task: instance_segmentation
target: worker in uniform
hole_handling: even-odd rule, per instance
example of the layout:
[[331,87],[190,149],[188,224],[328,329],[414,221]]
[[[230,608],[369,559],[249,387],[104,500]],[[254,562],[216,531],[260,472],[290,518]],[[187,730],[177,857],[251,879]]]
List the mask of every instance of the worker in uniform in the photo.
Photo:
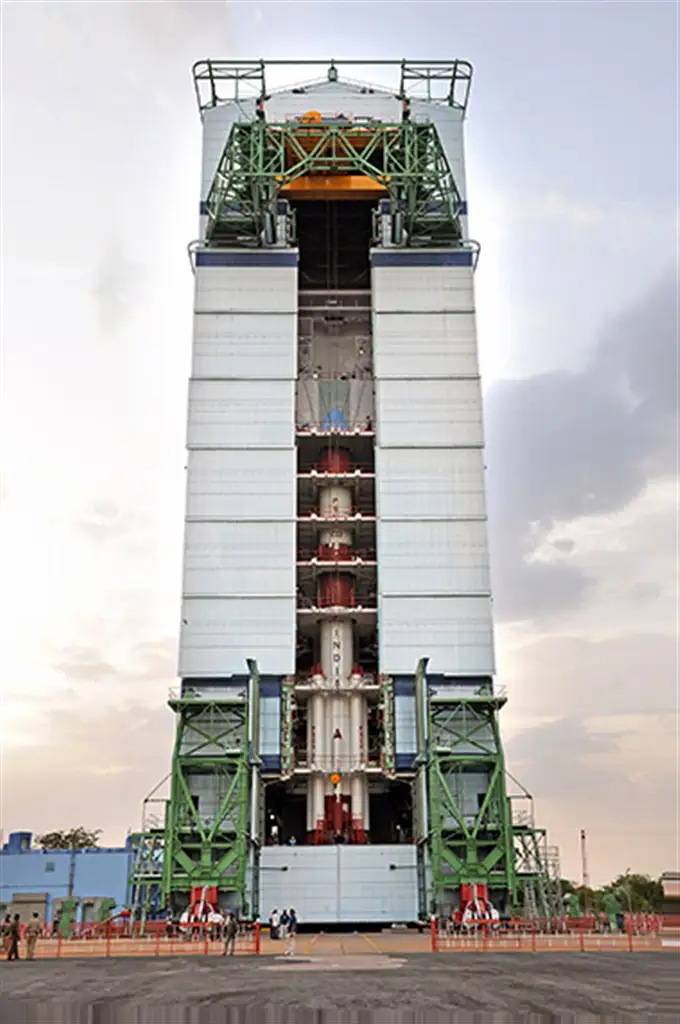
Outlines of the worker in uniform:
[[9,943],[11,927],[11,915],[7,913],[0,929],[0,935],[2,939],[2,952],[7,953],[9,949]]
[[235,945],[238,932],[238,925],[234,913],[230,911],[228,915],[225,931],[225,948],[222,955],[229,955],[233,956],[235,952]]
[[33,960],[35,957],[35,951],[38,939],[42,933],[42,925],[40,921],[38,913],[34,913],[27,926],[26,933],[27,960]]
[[8,951],[7,952],[7,961],[19,960],[20,923],[20,914],[15,914],[10,926]]

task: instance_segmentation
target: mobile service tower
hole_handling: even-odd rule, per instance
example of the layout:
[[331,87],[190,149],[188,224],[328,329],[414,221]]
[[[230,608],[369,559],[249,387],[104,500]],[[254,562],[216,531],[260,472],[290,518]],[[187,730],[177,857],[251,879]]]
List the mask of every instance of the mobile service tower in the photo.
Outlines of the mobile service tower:
[[307,61],[311,81],[288,88],[269,88],[284,62],[204,61],[193,68],[204,132],[199,239],[189,247],[195,283],[192,371],[189,393],[187,491],[179,672],[181,684],[169,701],[178,725],[168,791],[147,798],[143,831],[134,838],[133,901],[140,915],[231,908],[250,918],[293,904],[305,924],[408,923],[486,903],[500,912],[549,917],[562,913],[556,855],[534,823],[530,796],[508,782],[497,718],[506,696],[494,683],[494,646],[485,500],[483,425],[473,279],[480,246],[468,237],[463,131],[472,79],[472,65],[460,62],[374,62],[373,75],[392,84],[372,87],[344,76],[358,63]]

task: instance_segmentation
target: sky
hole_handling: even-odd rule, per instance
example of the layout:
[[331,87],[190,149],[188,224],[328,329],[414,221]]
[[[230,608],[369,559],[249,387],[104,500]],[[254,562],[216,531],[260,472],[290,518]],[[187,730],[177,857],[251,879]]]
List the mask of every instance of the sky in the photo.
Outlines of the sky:
[[509,768],[535,797],[537,818],[560,848],[564,876],[579,878],[579,829],[587,829],[591,879],[598,884],[629,868],[655,874],[678,867],[678,50],[678,6],[672,2],[304,2],[4,2],[2,6],[2,450],[0,659],[2,772],[1,828],[39,832],[79,824],[104,830],[104,842],[117,845],[140,822],[141,802],[169,769],[173,722],[164,700],[175,679],[180,594],[186,410],[193,283],[185,246],[196,235],[200,174],[200,126],[189,69],[200,58],[470,59],[476,68],[466,130],[470,234],[483,244],[476,286],[486,419],[490,528],[500,679],[510,695],[503,719]]

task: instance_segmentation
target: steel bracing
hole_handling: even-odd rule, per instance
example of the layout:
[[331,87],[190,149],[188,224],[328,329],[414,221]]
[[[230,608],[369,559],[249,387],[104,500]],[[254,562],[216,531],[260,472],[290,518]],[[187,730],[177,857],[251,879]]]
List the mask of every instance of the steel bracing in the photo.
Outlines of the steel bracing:
[[[260,60],[204,60],[196,62],[192,69],[197,102],[200,113],[226,102],[241,103],[250,99],[264,101],[268,98],[267,70],[290,68],[296,71],[325,68],[328,81],[337,81],[338,68],[343,69],[343,80],[348,81],[345,72],[349,70],[364,69],[400,68],[400,82],[397,95],[403,101],[415,99],[442,103],[459,110],[465,115],[469,101],[474,67],[468,61],[456,59],[447,61],[367,60],[280,60],[266,61]],[[365,92],[374,88],[363,86]],[[316,79],[308,84],[318,84]]]
[[[455,906],[460,885],[487,885],[492,900],[506,903],[508,909],[535,917],[559,917],[563,912],[559,897],[559,867],[553,849],[547,846],[546,831],[534,828],[533,817],[517,819],[509,795],[498,713],[507,700],[504,693],[495,692],[491,680],[481,682],[475,687],[451,680],[450,696],[434,695],[429,691],[423,659],[416,674],[416,703],[419,752],[415,785],[415,835],[429,872],[429,912],[449,914]],[[426,890],[419,878],[419,888]]]
[[170,799],[166,809],[163,884],[165,894],[188,893],[197,886],[218,886],[221,891],[235,895],[242,904],[246,902],[246,882],[249,836],[248,700],[245,692],[243,699],[205,696],[202,690],[196,696],[185,690],[170,699],[170,706],[177,715],[176,734],[171,776]]
[[[391,204],[391,212],[400,213],[409,246],[460,245],[462,238],[460,216],[464,206],[435,126],[431,123],[365,124],[330,122],[272,124],[261,120],[233,124],[206,202],[207,223],[206,240],[211,245],[259,245],[267,236],[283,189],[297,179],[310,175],[361,175],[382,187]],[[294,241],[294,228],[288,240]]]
[[230,905],[248,915],[254,902],[248,891],[248,879],[257,874],[257,849],[259,845],[259,763],[257,745],[259,706],[257,691],[259,678],[256,670],[235,697],[233,689],[187,686],[171,694],[169,705],[176,715],[176,731],[168,798],[164,803],[164,823],[146,816],[143,830],[132,838],[131,903],[139,920],[167,906],[185,906],[193,888],[216,886]]

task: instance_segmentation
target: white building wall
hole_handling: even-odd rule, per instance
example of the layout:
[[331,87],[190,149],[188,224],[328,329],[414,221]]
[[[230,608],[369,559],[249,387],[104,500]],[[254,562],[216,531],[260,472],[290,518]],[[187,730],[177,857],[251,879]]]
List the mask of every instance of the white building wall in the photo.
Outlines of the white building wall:
[[183,596],[180,638],[179,675],[183,677],[217,677],[245,672],[245,657],[257,658],[260,672],[273,675],[293,672],[295,640],[294,630],[295,616],[295,599],[292,595],[285,598],[247,598],[242,597],[220,598]]
[[262,916],[265,920],[273,908],[294,907],[301,925],[312,924],[371,922],[386,924],[414,922],[418,919],[416,865],[416,849],[413,845],[387,846],[263,847],[260,865],[260,904]]
[[434,449],[410,448],[377,448],[376,465],[380,484],[381,520],[386,521],[391,519],[425,521],[429,519],[485,519],[486,507],[484,485],[484,456],[481,448],[469,449],[442,448]]
[[376,468],[378,530],[380,659],[382,672],[412,674],[420,657],[429,657],[429,672],[484,676],[494,672],[494,659],[484,481],[482,400],[478,369],[471,259],[467,254],[450,250],[411,253],[405,250],[372,253],[372,282],[374,306],[374,358],[376,369]]
[[295,518],[296,502],[290,483],[296,472],[296,454],[293,448],[273,449],[220,449],[192,449],[188,454],[187,479],[187,520],[217,521],[221,520],[270,521],[284,520],[289,522]]
[[295,494],[294,398],[297,357],[297,254],[293,252],[204,250],[197,256],[192,379],[189,386],[187,491],[182,613],[179,670],[182,677],[219,677],[246,672],[246,658],[255,658],[262,674],[283,675],[294,671],[295,633]]

